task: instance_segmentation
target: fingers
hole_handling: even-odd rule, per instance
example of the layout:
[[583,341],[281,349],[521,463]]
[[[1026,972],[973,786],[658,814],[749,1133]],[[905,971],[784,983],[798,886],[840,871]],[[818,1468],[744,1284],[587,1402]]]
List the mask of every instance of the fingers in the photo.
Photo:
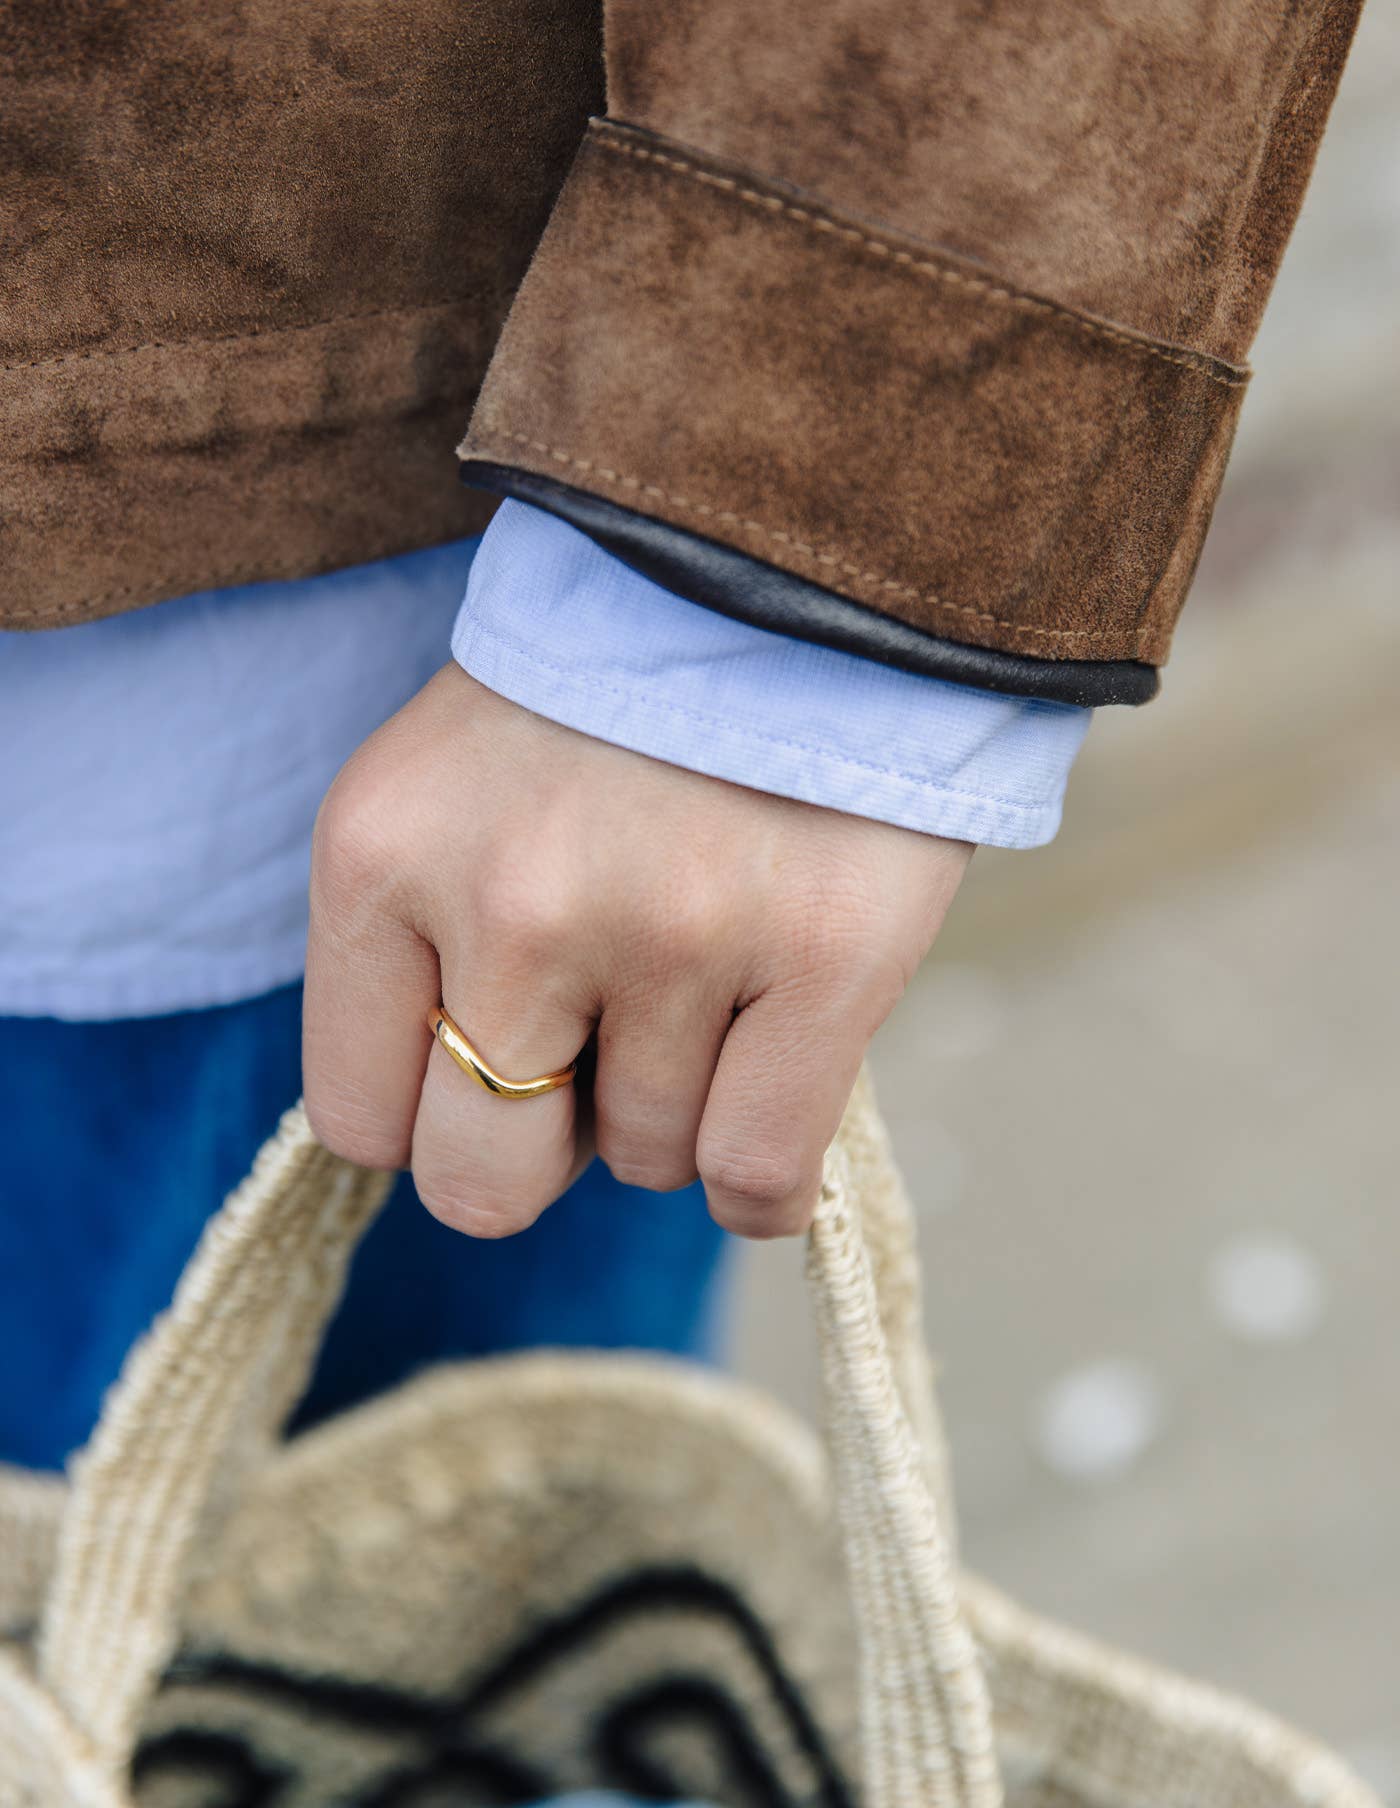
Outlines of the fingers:
[[436,950],[404,920],[394,881],[399,865],[385,835],[385,817],[349,767],[326,800],[317,823],[310,895],[310,924],[303,1019],[303,1080],[306,1111],[318,1138],[336,1153],[370,1168],[397,1168],[407,1165],[418,1101],[429,1049],[424,1017],[440,996]]
[[[718,1221],[748,1237],[801,1231],[816,1202],[823,1151],[834,1132],[865,1047],[937,928],[969,850],[705,779],[558,728],[482,691],[451,666],[365,745],[333,786],[316,833],[305,1031],[306,1098],[312,1124],[331,1147],[369,1166],[412,1165],[424,1203],[444,1221],[476,1236],[502,1236],[530,1224],[567,1186],[586,1158],[593,1115],[601,1154],[621,1180],[663,1191],[702,1176]],[[598,1064],[592,1101],[574,1086],[527,1101],[499,1098],[478,1087],[431,1037],[426,1018],[440,1000],[490,1065],[520,1081],[568,1064],[598,1028]]]
[[[526,1229],[568,1187],[589,1158],[590,1148],[578,1138],[579,1098],[574,1084],[532,1099],[510,1099],[491,1094],[460,1068],[435,1038],[430,1045],[412,1139],[412,1166],[419,1197],[436,1218],[474,1237],[497,1238]],[[508,1078],[525,1080],[567,1066],[578,1054],[592,1031],[592,1019],[565,975],[530,968],[507,948],[493,948],[467,924],[457,946],[444,954],[444,1007],[487,1061]]]
[[719,1051],[731,1020],[730,995],[685,987],[656,1000],[634,1000],[605,1011],[599,1027],[597,1071],[594,1090],[597,1150],[615,1177],[624,1183],[665,1193],[686,1186],[697,1178],[696,1141]]
[[427,1025],[428,1013],[441,1001],[489,1062],[510,1077],[526,1078],[566,1066],[592,1032],[592,1004],[570,990],[572,913],[547,874],[521,879],[501,859],[481,859],[466,873],[442,848],[431,822],[414,818],[429,787],[400,763],[393,724],[348,763],[322,806],[315,837],[304,1024],[304,1089],[309,1121],[327,1147],[368,1167],[412,1167],[422,1200],[443,1221],[477,1236],[500,1236],[525,1227],[565,1188],[588,1158],[588,1144],[580,1140],[573,1086],[535,1100],[509,1100],[488,1094],[436,1044]]
[[746,1001],[724,1041],[701,1123],[697,1149],[699,1171],[716,1221],[739,1235],[764,1239],[806,1230],[817,1205],[824,1153],[835,1135],[868,1044],[900,996],[940,925],[972,852],[968,846],[820,812],[803,823],[817,835],[805,886],[787,878],[771,919],[772,931],[758,943]]
[[831,1010],[832,999],[813,999],[808,988],[790,985],[767,992],[739,1013],[723,1045],[701,1123],[697,1146],[698,1166],[712,1214],[721,1225],[740,1236],[760,1239],[798,1234],[808,1227],[817,1204],[824,1154],[838,1128],[869,1038],[889,1007],[877,990],[845,998],[845,1009]]

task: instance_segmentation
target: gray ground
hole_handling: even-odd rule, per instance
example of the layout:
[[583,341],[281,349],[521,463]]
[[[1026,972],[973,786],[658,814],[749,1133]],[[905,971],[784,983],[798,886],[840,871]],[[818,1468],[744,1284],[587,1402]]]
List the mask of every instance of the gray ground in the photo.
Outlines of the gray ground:
[[[941,1354],[970,1561],[1041,1609],[1246,1692],[1339,1743],[1400,1805],[1400,955],[1400,116],[1400,8],[1372,0],[1307,208],[1260,342],[1237,455],[1162,700],[1144,712],[1102,712],[1074,780],[1062,838],[1041,855],[981,855],[938,948],[874,1052],[882,1096],[922,1210],[929,1318]],[[740,1366],[804,1406],[811,1400],[811,1361],[793,1252],[766,1248],[747,1260],[740,1318]]]

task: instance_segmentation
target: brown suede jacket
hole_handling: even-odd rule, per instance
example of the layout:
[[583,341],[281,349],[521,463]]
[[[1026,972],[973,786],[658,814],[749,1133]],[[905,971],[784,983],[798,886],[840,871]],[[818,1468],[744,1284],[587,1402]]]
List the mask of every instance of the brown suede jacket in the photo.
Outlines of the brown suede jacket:
[[968,683],[1083,701],[1140,701],[1152,694],[1204,538],[1248,374],[1243,362],[1293,223],[1360,6],[1353,0],[633,0],[508,0],[0,0],[0,624],[58,626],[210,587],[317,572],[456,537],[482,525],[492,501],[455,483],[453,443],[472,482],[552,509],[683,594],[758,623]]

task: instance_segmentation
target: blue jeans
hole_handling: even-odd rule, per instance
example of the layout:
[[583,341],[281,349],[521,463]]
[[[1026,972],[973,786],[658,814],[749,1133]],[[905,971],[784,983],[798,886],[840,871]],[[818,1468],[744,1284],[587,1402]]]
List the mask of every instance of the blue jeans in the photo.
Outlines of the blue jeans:
[[[129,1345],[167,1300],[207,1217],[244,1173],[283,1109],[298,1097],[301,988],[294,986],[231,1007],[113,1023],[72,1024],[43,1019],[0,1019],[0,1461],[53,1469],[85,1441]],[[426,1363],[529,1346],[646,1347],[695,1357],[708,1354],[724,1237],[708,1216],[699,1186],[664,1196],[621,1185],[596,1162],[532,1229],[504,1242],[472,1242],[433,1221],[404,1177],[360,1248],[298,1423],[312,1422],[394,1384]]]

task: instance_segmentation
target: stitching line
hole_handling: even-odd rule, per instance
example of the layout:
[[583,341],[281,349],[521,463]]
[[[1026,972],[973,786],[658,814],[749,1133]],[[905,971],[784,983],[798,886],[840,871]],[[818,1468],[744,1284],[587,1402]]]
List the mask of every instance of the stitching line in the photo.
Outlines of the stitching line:
[[[662,701],[628,687],[550,660],[522,641],[473,616],[467,616],[466,642],[476,635],[494,643],[538,672],[553,674],[575,684],[617,697],[628,703],[690,721],[701,727],[741,733],[751,742],[768,744],[882,778],[895,779],[951,797],[986,804],[995,804],[1038,820],[1053,806],[1053,800],[1026,801],[994,792],[958,788],[926,773],[913,772],[848,755],[820,745],[764,731],[669,700]],[[472,653],[468,643],[458,661],[465,666]],[[1024,704],[1030,700],[1007,698],[998,701]]]
[[[110,602],[155,588],[162,589],[176,580],[176,574],[167,573],[161,576],[110,588],[94,596],[86,594],[76,599],[44,607],[35,612],[20,610],[7,617],[4,606],[0,601],[0,631],[40,631],[67,616],[84,615]],[[221,590],[261,582],[289,583],[329,574],[321,571],[283,576],[268,573],[264,563],[246,563],[219,577],[216,582],[206,582],[193,588],[185,587],[140,608],[209,590]],[[360,562],[372,562],[390,555],[376,554]],[[461,538],[477,537],[470,533]]]
[[[733,527],[740,527],[865,584],[871,584],[888,593],[1028,637],[1057,641],[1096,639],[1100,629],[1071,630],[1041,628],[1007,619],[971,606],[948,602],[933,592],[925,592],[838,558],[790,535],[732,511],[683,497],[585,458],[578,458],[534,438],[482,421],[483,436],[495,434],[559,463],[676,508]],[[480,445],[473,446],[468,455],[482,456]]]
[[442,299],[333,315],[316,320],[214,335],[163,341],[153,340],[130,346],[91,350],[1,364],[0,372],[52,367],[73,362],[114,360],[157,349],[178,349],[285,336],[340,324],[384,318],[393,315],[411,315],[462,305],[474,299],[464,294]]
[[763,192],[745,187],[734,179],[720,176],[685,160],[626,143],[602,129],[594,132],[594,143],[619,155],[663,166],[763,210],[787,216],[816,231],[836,237],[937,282],[967,289],[1023,310],[1058,317],[1086,336],[1104,339],[1140,355],[1189,370],[1226,389],[1243,389],[1250,379],[1247,371],[1235,377],[1222,374],[1202,355],[1179,355],[1087,318],[1060,304],[1030,296],[1006,285],[958,271],[915,256],[907,250]]
[[[111,588],[95,596],[85,595],[78,599],[44,608],[32,616],[19,615],[16,619],[39,630],[64,616],[82,614],[109,602],[154,588],[163,588],[174,579],[173,573],[144,582],[127,584]],[[221,577],[217,583],[198,586],[194,589],[180,592],[181,596],[212,589],[226,589],[264,580],[266,575],[263,565],[255,563],[240,567]],[[274,578],[265,581],[288,582],[297,580]],[[177,599],[169,597],[159,600],[168,601]]]

